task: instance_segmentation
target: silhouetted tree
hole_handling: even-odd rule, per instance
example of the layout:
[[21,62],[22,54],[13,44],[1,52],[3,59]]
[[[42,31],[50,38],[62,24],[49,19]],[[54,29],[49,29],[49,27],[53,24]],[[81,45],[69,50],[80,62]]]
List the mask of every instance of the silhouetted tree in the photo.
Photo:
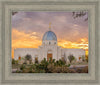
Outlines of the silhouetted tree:
[[32,56],[28,54],[25,56],[26,61],[27,60],[31,60],[32,58]]
[[88,55],[86,55],[85,58],[88,63]]
[[12,12],[12,15],[14,15],[19,12]]
[[82,59],[83,63],[85,61],[85,57],[86,56],[82,55]]
[[[73,15],[72,15],[74,18],[75,19],[79,17],[82,17],[87,15],[87,12],[85,11],[81,11],[79,12],[73,12]],[[85,20],[86,22],[88,19],[88,17],[86,17]]]
[[71,63],[75,58],[71,53],[68,57],[68,58],[70,62]]
[[12,60],[12,64],[15,64],[16,62],[13,58]]
[[32,56],[28,54],[25,56],[25,64],[27,60],[30,61],[30,65],[32,61]]

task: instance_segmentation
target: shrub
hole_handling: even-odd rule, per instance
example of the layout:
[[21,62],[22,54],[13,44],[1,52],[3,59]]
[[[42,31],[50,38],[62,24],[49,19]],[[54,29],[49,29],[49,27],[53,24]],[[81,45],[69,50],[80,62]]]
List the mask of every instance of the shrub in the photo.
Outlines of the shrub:
[[49,65],[48,60],[47,62],[45,57],[41,62],[41,64],[40,64],[42,67],[42,69],[45,69],[46,73],[48,71],[47,66]]
[[88,66],[87,66],[83,68],[77,68],[75,67],[72,69],[67,68],[71,65],[70,64],[66,65],[61,59],[55,62],[55,59],[54,59],[51,61],[50,62],[48,61],[44,58],[41,62],[41,63],[38,64],[36,63],[32,65],[31,63],[31,65],[27,65],[23,64],[19,66],[20,68],[20,70],[17,70],[16,73],[21,73],[19,72],[28,73],[77,73],[75,72],[80,73],[88,73]]
[[70,64],[68,64],[67,67],[70,67]]
[[77,72],[73,69],[70,69],[69,73],[75,73]]
[[33,63],[32,62],[32,56],[28,54],[25,56],[25,64],[27,60],[28,62],[29,60],[29,64]]
[[18,65],[18,60],[15,60],[15,64]]
[[16,73],[21,73],[21,71],[20,70],[16,70]]
[[20,67],[20,71],[21,70],[25,69],[25,65],[22,64]]
[[76,71],[78,73],[82,73],[82,69],[81,68],[77,68]]
[[66,67],[68,66],[57,66],[53,69],[53,73],[69,73],[71,71]]
[[19,73],[19,70],[16,70],[16,73]]
[[65,57],[62,57],[61,59],[65,64],[66,62],[66,61]]
[[72,54],[68,56],[68,58],[70,62],[71,63],[75,58]]
[[50,73],[52,73],[54,68],[55,68],[53,63],[51,64],[50,64],[47,66],[49,74]]
[[83,63],[85,61],[85,57],[86,56],[82,55],[82,59]]
[[41,62],[42,65],[46,65],[47,66],[49,64],[48,61],[47,62],[45,57]]
[[55,73],[61,73],[61,67],[58,66],[54,68],[52,72]]
[[86,55],[85,58],[88,63],[88,55]]
[[61,66],[67,64],[65,62],[60,59],[60,60],[57,61],[53,64],[56,66]]
[[45,73],[45,70],[39,70],[39,73]]
[[15,60],[13,58],[12,60],[12,64],[15,64]]
[[23,69],[23,73],[29,73],[29,70],[27,69]]

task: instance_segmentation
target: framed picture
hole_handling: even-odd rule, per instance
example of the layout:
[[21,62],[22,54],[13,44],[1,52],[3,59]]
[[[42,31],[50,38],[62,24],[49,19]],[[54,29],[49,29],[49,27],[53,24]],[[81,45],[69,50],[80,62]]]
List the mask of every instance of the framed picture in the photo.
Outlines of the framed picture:
[[[17,12],[12,12],[12,56],[12,73],[88,73],[88,13],[87,11],[77,12],[73,13],[75,12],[25,12],[19,11]],[[79,14],[83,16],[82,19],[75,19]],[[52,21],[52,25],[48,22]],[[49,26],[45,25],[49,23]]]
[[4,1],[0,0],[1,7],[0,8],[1,13],[0,17],[1,25],[0,30],[1,34],[0,39],[1,45],[0,43],[1,61],[1,69],[0,67],[1,73],[0,71],[1,77],[1,84],[5,84],[5,83],[9,84],[13,83],[14,84],[18,83],[22,85],[23,84],[27,83],[28,84],[47,84],[65,84],[79,84],[81,83],[86,85],[87,84],[99,84],[99,67],[98,69],[99,61],[99,7],[99,0],[95,1],[87,0],[89,1],[79,0],[74,1],[64,0],[61,1],[57,0],[47,0],[49,1],[43,0],[36,0],[38,1],[32,0],[27,1],[21,0],[16,0],[12,1],[10,0],[6,0]]

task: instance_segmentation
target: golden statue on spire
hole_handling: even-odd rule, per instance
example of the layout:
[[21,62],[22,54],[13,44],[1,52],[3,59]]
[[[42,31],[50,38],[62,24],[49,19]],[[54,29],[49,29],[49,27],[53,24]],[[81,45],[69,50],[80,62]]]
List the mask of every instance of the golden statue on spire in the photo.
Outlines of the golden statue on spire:
[[51,21],[49,24],[49,31],[51,28]]

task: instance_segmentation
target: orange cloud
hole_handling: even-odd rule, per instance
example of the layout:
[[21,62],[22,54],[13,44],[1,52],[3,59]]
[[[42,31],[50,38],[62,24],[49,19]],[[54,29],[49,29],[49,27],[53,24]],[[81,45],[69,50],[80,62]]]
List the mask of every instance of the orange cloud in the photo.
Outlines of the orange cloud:
[[80,38],[80,42],[73,42],[65,40],[60,40],[58,41],[58,45],[64,48],[81,48],[86,50],[86,55],[88,55],[88,42],[86,38],[82,38],[81,40]]
[[[24,31],[19,31],[13,28],[12,31],[12,59],[14,56],[14,49],[17,48],[36,48],[42,44],[42,40],[36,35],[40,35],[36,32],[25,33]],[[73,42],[65,40],[59,40],[59,37],[58,40],[58,46],[60,46],[64,48],[82,48],[86,50],[86,54],[88,55],[88,39],[87,38],[83,38],[79,40],[81,42]]]
[[17,48],[21,47],[19,48],[23,47],[24,48],[28,47],[32,47],[36,48],[40,43],[41,45],[41,40],[39,40],[39,38],[35,35],[33,35],[38,33],[34,32],[33,32],[29,34],[24,33],[24,31],[21,31],[21,32],[15,29],[12,29],[12,47]]

